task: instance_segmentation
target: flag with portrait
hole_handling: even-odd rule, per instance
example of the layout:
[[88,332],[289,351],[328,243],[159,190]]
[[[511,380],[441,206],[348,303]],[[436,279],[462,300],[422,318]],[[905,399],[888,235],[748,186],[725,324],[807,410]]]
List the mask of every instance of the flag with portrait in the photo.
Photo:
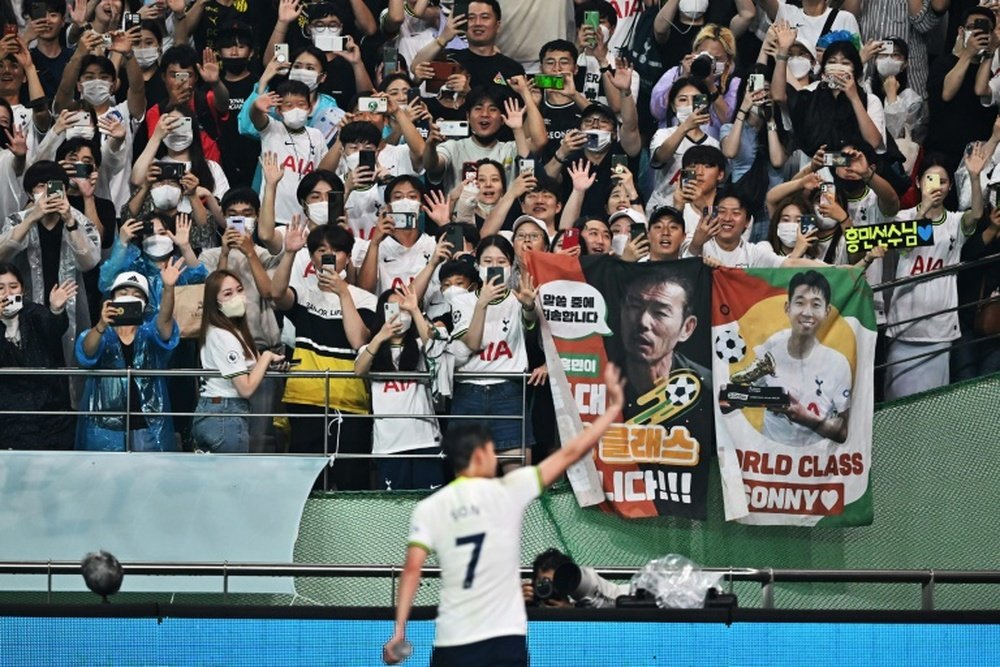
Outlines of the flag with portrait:
[[761,525],[864,525],[872,522],[873,512],[869,482],[873,410],[873,370],[876,336],[872,291],[860,270],[839,268],[743,270],[723,268],[714,270],[712,330],[716,436],[726,519]]
[[[538,301],[543,313],[542,331],[560,438],[565,442],[604,411],[605,391],[601,376],[609,360],[618,365],[627,381],[625,414],[602,438],[594,454],[596,500],[608,509],[628,518],[666,515],[705,519],[708,464],[713,445],[709,312],[710,298],[710,271],[699,259],[668,262],[629,263],[612,256],[585,256],[580,258],[531,252],[526,262],[539,288]],[[587,481],[582,473],[568,475],[579,500]]]

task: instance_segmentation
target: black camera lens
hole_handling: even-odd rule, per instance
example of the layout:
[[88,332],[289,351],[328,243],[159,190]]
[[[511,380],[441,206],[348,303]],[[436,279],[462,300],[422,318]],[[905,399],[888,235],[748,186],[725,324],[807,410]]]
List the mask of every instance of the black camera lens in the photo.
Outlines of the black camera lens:
[[712,74],[714,67],[713,58],[707,54],[702,54],[697,57],[691,62],[690,71],[692,77],[700,79],[706,79]]
[[542,577],[535,582],[534,587],[536,597],[541,600],[547,600],[553,597],[554,593],[555,593],[552,580],[547,577]]

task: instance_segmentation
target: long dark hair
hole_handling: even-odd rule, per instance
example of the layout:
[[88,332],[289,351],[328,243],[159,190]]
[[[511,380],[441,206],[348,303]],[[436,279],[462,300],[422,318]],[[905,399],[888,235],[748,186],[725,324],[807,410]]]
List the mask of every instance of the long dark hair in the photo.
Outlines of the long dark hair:
[[[800,147],[809,155],[814,154],[820,145],[826,144],[829,150],[832,145],[845,142],[855,144],[866,141],[862,134],[852,105],[844,96],[836,97],[833,91],[821,83],[815,91],[808,95],[806,104],[797,105],[803,109],[795,114],[796,123],[794,129]],[[860,85],[863,74],[859,53],[851,42],[841,41],[831,45],[824,51],[821,66],[824,70],[831,57],[839,54],[851,61],[854,79],[863,106],[867,109],[867,93]]]
[[[215,188],[215,181],[206,159],[201,141],[201,128],[197,117],[184,105],[169,105],[162,109],[164,114],[176,111],[191,119],[193,136],[192,142],[188,150],[189,160],[191,164],[190,171],[199,179],[199,185],[204,187],[213,192]],[[157,152],[158,158],[167,155],[168,148],[162,142]]]
[[201,331],[199,335],[199,348],[204,347],[208,331],[212,327],[220,328],[236,336],[243,348],[246,358],[255,360],[258,356],[254,340],[250,331],[245,317],[232,319],[223,314],[219,308],[218,296],[225,278],[230,277],[234,279],[242,285],[240,278],[233,272],[223,269],[219,269],[210,274],[205,282]]
[[[787,138],[778,107],[773,102],[768,105],[770,109],[770,118],[762,118],[764,124],[759,128],[752,128],[756,134],[754,158],[749,168],[739,179],[734,181],[731,172],[729,176],[730,188],[751,201],[753,212],[758,212],[763,205],[770,185],[770,160],[767,124],[770,120],[774,120],[781,144],[786,145]],[[737,108],[742,108],[745,96],[749,94],[747,90],[750,77],[746,76],[741,80],[737,93]],[[760,64],[754,64],[748,74],[763,74],[767,77],[767,66]],[[744,120],[744,132],[749,124]]]
[[[894,51],[902,55],[904,58],[905,67],[895,77],[899,85],[899,93],[908,88],[909,54],[909,48],[905,41],[896,37],[892,37],[882,41],[892,41],[894,45]],[[870,67],[869,81],[871,92],[881,100],[885,100],[885,92],[882,79],[877,70],[876,64],[872,63]]]
[[[403,335],[402,349],[399,358],[399,365],[398,370],[393,363],[390,345],[381,345],[373,357],[371,369],[374,372],[386,372],[399,371],[410,372],[419,370],[420,359],[421,355],[416,327],[412,325]],[[385,304],[389,302],[389,297],[397,292],[393,289],[388,289],[379,295],[377,302],[372,331],[378,331],[385,325]]]
[[710,95],[709,91],[704,81],[698,79],[687,77],[681,77],[676,80],[672,86],[668,94],[667,107],[667,118],[672,121],[677,120],[676,113],[673,108],[676,97],[684,87],[689,86],[696,88],[701,94]]

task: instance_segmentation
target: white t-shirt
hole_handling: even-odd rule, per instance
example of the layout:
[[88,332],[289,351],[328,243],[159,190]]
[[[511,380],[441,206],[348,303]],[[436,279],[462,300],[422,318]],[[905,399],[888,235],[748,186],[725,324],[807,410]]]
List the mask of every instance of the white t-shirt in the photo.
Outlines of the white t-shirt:
[[[672,195],[680,183],[674,180],[681,168],[683,156],[688,149],[694,146],[705,145],[719,148],[720,143],[708,134],[699,142],[694,142],[687,136],[681,141],[671,160],[666,163],[660,164],[651,158],[651,165],[654,169],[654,189],[647,204],[647,210],[651,211],[661,206],[673,204]],[[659,147],[673,134],[677,131],[678,126],[657,129],[650,143],[651,157]]]
[[[441,436],[436,417],[410,419],[396,418],[375,419],[373,430],[373,454],[393,454],[423,448],[435,447],[440,444]],[[426,383],[415,380],[371,380],[372,415],[394,414],[431,415],[435,414],[430,388]],[[391,355],[394,365],[398,371],[401,346],[391,346]],[[416,371],[426,371],[426,365],[421,353]],[[366,345],[359,350],[359,355],[368,354]]]
[[376,293],[381,294],[384,290],[409,285],[417,274],[424,269],[435,252],[436,242],[433,237],[425,233],[420,236],[411,248],[406,248],[391,237],[385,238],[378,247],[378,276]]
[[741,239],[737,248],[731,251],[725,251],[713,237],[705,243],[702,248],[701,256],[718,260],[724,267],[741,268],[776,268],[781,266],[785,258],[777,255],[769,242],[764,241],[753,243]]
[[[886,222],[887,218],[880,210],[876,193],[866,186],[862,194],[856,198],[848,198],[848,212],[855,227],[867,226]],[[874,286],[883,283],[883,259],[875,259],[864,273],[870,285]],[[879,291],[874,293],[874,305],[877,323],[884,324],[886,320],[884,297],[884,292]]]
[[[779,6],[774,22],[784,19],[794,28],[798,29],[798,39],[814,47],[814,49],[820,37],[825,24],[832,9],[828,9],[818,16],[807,16],[801,8],[786,4],[786,0],[779,0]],[[840,10],[835,18],[831,27],[831,31],[846,30],[855,34],[860,34],[860,29],[856,17],[848,11]]]
[[[958,306],[957,275],[953,273],[936,279],[902,286],[894,289],[890,303],[888,320],[890,324],[918,318],[914,321],[896,326],[890,326],[887,333],[890,337],[911,342],[943,342],[958,339],[960,335],[958,316],[954,309]],[[909,277],[959,264],[961,260],[961,251],[967,237],[961,226],[963,212],[947,212],[943,218],[933,221],[934,245],[914,248],[906,250],[898,249],[899,258],[896,271],[896,278]],[[899,212],[898,220],[912,220],[916,218],[915,208]],[[932,316],[928,314],[946,309],[950,311]]]
[[[792,329],[785,329],[777,333],[754,350],[758,360],[768,352],[773,356],[775,363],[775,373],[758,380],[755,384],[786,389],[791,397],[812,413],[823,418],[831,418],[850,409],[853,382],[850,365],[841,353],[817,341],[807,357],[802,359],[792,358],[787,349]],[[776,442],[791,446],[803,446],[817,443],[825,439],[808,427],[791,422],[785,415],[765,410],[763,422],[763,435]]]
[[484,147],[471,137],[457,140],[447,140],[437,147],[437,152],[446,165],[442,182],[442,186],[445,192],[450,192],[455,186],[463,180],[463,165],[468,162],[476,162],[488,158],[496,161],[505,166],[507,182],[512,182],[516,175],[513,170],[514,160],[518,152],[515,141],[503,142],[496,142],[492,147]]
[[306,127],[303,132],[292,133],[281,123],[268,118],[268,123],[260,132],[262,151],[271,151],[277,154],[278,162],[284,170],[284,177],[278,182],[275,205],[275,219],[278,224],[289,224],[293,215],[303,213],[297,198],[296,191],[302,177],[317,169],[327,150],[325,139],[320,131],[314,128]]
[[[484,374],[525,372],[528,364],[525,340],[525,325],[522,314],[522,306],[512,292],[508,292],[505,296],[489,304],[486,311],[481,350],[456,367],[457,371]],[[453,322],[453,336],[468,331],[475,309],[465,309]],[[504,378],[483,379],[464,379],[459,381],[483,385],[502,383]]]
[[435,646],[455,646],[469,644],[496,637],[527,634],[527,621],[520,576],[521,528],[524,509],[543,491],[538,467],[526,467],[514,471],[498,479],[460,477],[444,488],[418,503],[412,515],[408,544],[436,553],[441,569],[441,589],[436,626]]
[[207,376],[202,379],[201,396],[208,398],[241,398],[232,381],[233,377],[249,373],[255,364],[255,359],[246,359],[246,353],[239,339],[230,332],[218,327],[210,326],[207,333],[204,346],[199,350],[202,368],[219,370],[222,377]]

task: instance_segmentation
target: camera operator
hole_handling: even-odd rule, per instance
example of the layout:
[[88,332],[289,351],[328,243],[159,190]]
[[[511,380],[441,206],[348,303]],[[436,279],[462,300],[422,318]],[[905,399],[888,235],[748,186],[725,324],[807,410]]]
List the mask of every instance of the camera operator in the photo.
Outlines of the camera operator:
[[572,607],[583,608],[614,608],[618,597],[629,593],[628,586],[615,584],[599,576],[593,568],[579,566],[567,555],[554,548],[550,548],[537,556],[532,565],[532,581],[522,583],[522,592],[526,605],[530,606],[564,608]]

